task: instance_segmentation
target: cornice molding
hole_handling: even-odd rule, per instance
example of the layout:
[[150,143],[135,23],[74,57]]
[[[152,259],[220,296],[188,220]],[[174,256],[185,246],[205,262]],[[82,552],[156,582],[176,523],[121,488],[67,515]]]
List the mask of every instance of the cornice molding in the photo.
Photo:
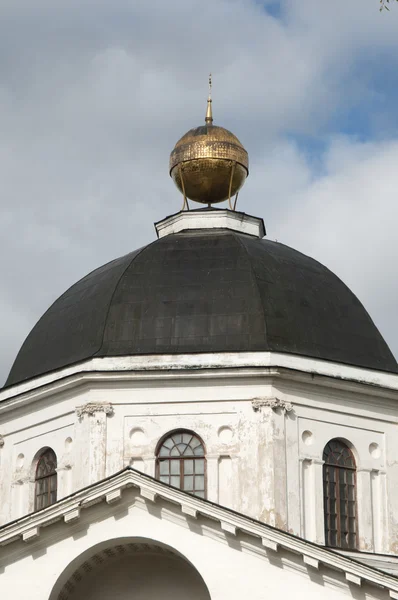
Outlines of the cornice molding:
[[74,388],[95,383],[101,384],[132,381],[143,381],[148,380],[152,382],[182,379],[225,379],[258,377],[283,378],[308,384],[312,383],[330,390],[347,391],[361,394],[361,404],[368,396],[374,404],[375,397],[388,408],[398,400],[398,375],[372,371],[344,365],[289,355],[258,352],[260,353],[222,353],[191,355],[169,355],[96,358],[0,391],[0,412],[11,410],[51,395],[70,393]]
[[74,375],[81,375],[94,372],[159,372],[199,370],[212,370],[254,368],[282,368],[311,374],[312,377],[321,376],[352,382],[371,385],[375,388],[381,387],[389,390],[398,391],[398,374],[376,371],[327,361],[287,354],[266,352],[243,352],[241,353],[202,353],[196,354],[128,356],[114,357],[94,358],[4,389],[0,391],[0,402],[7,399],[65,378]]
[[205,518],[219,523],[221,533],[225,536],[236,536],[241,532],[253,538],[253,544],[258,544],[259,540],[264,548],[277,552],[281,549],[302,557],[303,564],[317,569],[320,564],[344,573],[347,581],[359,586],[364,582],[386,589],[394,600],[398,599],[398,578],[379,571],[338,553],[314,544],[220,506],[171,488],[150,477],[130,468],[126,469],[38,512],[28,515],[0,528],[0,546],[5,546],[21,540],[27,543],[34,543],[39,538],[41,528],[46,528],[46,532],[50,530],[52,525],[62,520],[67,524],[72,524],[79,520],[83,511],[103,501],[109,505],[122,497],[124,489],[135,488],[143,499],[150,502],[156,502],[161,499],[175,506],[180,506],[182,515],[186,518]]

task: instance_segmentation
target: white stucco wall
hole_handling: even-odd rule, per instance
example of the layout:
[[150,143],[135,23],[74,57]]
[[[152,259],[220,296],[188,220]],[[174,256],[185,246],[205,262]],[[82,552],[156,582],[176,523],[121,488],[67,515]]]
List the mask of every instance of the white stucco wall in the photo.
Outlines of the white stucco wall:
[[[103,502],[86,510],[76,524],[57,523],[40,530],[40,536],[29,543],[15,542],[0,549],[0,563],[2,567],[0,587],[3,596],[15,600],[48,600],[88,598],[83,592],[92,593],[89,583],[90,577],[90,558],[102,551],[103,562],[97,566],[102,573],[107,571],[106,551],[121,547],[126,544],[159,545],[175,552],[193,565],[203,579],[212,600],[237,600],[246,597],[256,600],[294,595],[298,599],[317,600],[320,594],[327,600],[335,600],[347,595],[358,600],[369,598],[388,599],[387,591],[363,581],[361,586],[349,582],[341,572],[329,569],[327,565],[317,568],[304,564],[301,557],[282,549],[277,552],[263,547],[260,541],[243,534],[231,535],[221,530],[218,524],[209,519],[188,517],[182,514],[179,508],[160,500],[153,502],[144,500],[132,489],[124,491],[121,503],[110,506]],[[131,590],[115,585],[115,590],[119,592],[118,599],[123,600],[133,597],[134,575],[131,575]],[[60,596],[69,580],[72,584],[70,595]],[[171,597],[169,589],[161,597]],[[134,572],[134,553],[130,565]],[[153,569],[156,573],[156,560],[152,560]],[[201,597],[190,594],[187,588],[187,597]],[[126,585],[126,574],[123,570],[123,581]],[[138,597],[147,600],[150,596],[144,595]],[[109,567],[114,560],[110,557]]]
[[[59,498],[116,472],[129,464],[151,476],[155,475],[155,449],[160,437],[177,428],[193,430],[205,441],[207,462],[207,498],[316,542],[323,543],[322,457],[324,445],[334,437],[344,438],[352,447],[357,463],[359,549],[384,553],[397,553],[398,525],[398,498],[394,491],[398,483],[397,447],[398,391],[391,388],[392,378],[388,376],[389,387],[375,386],[369,372],[363,371],[363,383],[356,369],[356,381],[344,380],[333,367],[330,377],[305,372],[303,362],[303,371],[277,368],[209,369],[98,374],[86,382],[84,375],[71,386],[60,376],[58,380],[21,396],[9,396],[0,406],[0,432],[5,443],[0,449],[0,464],[3,474],[0,485],[0,520],[5,523],[33,510],[34,463],[38,450],[49,445],[58,456]],[[93,414],[84,413],[79,417],[75,409],[90,404]],[[276,397],[282,406],[270,407]],[[286,404],[292,403],[293,410],[285,412]]]

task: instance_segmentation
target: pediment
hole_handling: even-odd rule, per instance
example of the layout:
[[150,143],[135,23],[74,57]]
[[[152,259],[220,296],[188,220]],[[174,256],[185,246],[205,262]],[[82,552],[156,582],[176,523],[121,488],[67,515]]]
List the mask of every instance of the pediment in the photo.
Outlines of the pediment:
[[[54,546],[66,554],[60,563],[78,559],[81,547],[90,550],[91,536],[98,543],[112,545],[117,538],[132,543],[139,538],[152,539],[154,543],[167,544],[188,557],[191,562],[199,561],[199,571],[203,572],[215,559],[234,561],[262,576],[266,570],[272,582],[283,573],[283,581],[289,581],[289,585],[312,586],[315,594],[325,587],[338,594],[345,593],[359,598],[367,596],[378,598],[398,598],[398,579],[332,551],[210,502],[195,497],[163,484],[152,478],[130,468],[126,469],[74,494],[41,511],[24,517],[0,528],[0,560],[4,567],[0,582],[14,562],[42,553],[51,555]],[[199,557],[194,553],[200,546],[201,550]]]

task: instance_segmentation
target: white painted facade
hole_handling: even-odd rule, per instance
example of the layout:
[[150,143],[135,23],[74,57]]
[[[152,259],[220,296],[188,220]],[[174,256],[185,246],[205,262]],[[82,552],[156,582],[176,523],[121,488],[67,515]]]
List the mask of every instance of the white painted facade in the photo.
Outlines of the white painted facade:
[[[208,499],[320,544],[324,543],[323,532],[322,458],[324,446],[331,438],[342,438],[352,447],[357,463],[359,549],[379,553],[397,553],[398,503],[394,490],[398,484],[398,468],[395,458],[397,419],[398,377],[364,371],[363,378],[343,379],[343,366],[339,377],[338,365],[318,364],[318,371],[330,367],[334,375],[323,375],[285,367],[249,367],[250,356],[243,368],[170,369],[124,370],[117,359],[112,359],[112,371],[88,372],[84,370],[65,376],[61,370],[54,381],[40,386],[40,379],[35,380],[30,391],[22,384],[23,392],[4,390],[0,410],[0,431],[4,442],[0,450],[1,465],[7,467],[2,478],[0,499],[2,524],[33,511],[35,459],[43,448],[51,446],[58,458],[58,498],[62,497],[111,475],[129,465],[151,476],[155,476],[155,449],[160,439],[167,433],[179,428],[192,430],[203,439],[206,449]],[[367,381],[384,377],[387,385],[370,385]]]
[[[150,600],[161,597],[188,598],[203,600],[239,599],[245,594],[254,600],[293,593],[300,598],[350,596],[357,598],[398,598],[398,538],[398,375],[290,355],[260,352],[141,356],[92,359],[0,391],[0,593],[13,600],[122,599]],[[355,455],[359,552],[335,552],[324,549],[323,450],[334,437],[345,441]],[[156,482],[156,448],[164,436],[177,429],[191,430],[204,441],[206,462],[206,498],[214,505]],[[34,514],[35,475],[38,458],[45,447],[57,454],[58,503]],[[261,223],[218,212],[210,227],[255,228],[261,236]],[[159,236],[176,232],[185,224],[175,220],[158,224]],[[203,226],[206,213],[187,213],[185,225],[194,229]],[[159,565],[156,577],[151,577],[152,566]]]
[[[316,599],[320,596],[329,600],[350,596],[359,599],[377,598],[385,600],[398,597],[398,579],[272,528],[179,491],[171,489],[134,471],[127,470],[69,498],[0,530],[1,588],[2,594],[13,599],[48,600],[126,600],[133,598],[152,600],[161,597],[191,598],[195,600],[239,599],[246,596],[256,600],[294,593],[297,598]],[[183,588],[174,578],[179,573],[183,578]]]

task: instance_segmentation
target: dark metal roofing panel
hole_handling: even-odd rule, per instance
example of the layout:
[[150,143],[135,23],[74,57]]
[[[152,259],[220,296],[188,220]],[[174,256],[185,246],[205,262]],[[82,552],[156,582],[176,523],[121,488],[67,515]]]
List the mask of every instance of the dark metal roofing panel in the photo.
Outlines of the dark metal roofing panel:
[[248,256],[234,236],[225,233],[198,235],[184,233],[173,236],[167,236],[149,247],[131,263],[117,285],[104,332],[104,342],[99,355],[137,354],[159,352],[165,353],[204,352],[261,349],[266,345],[265,326],[261,303]]
[[317,261],[282,244],[262,239],[260,244],[254,239],[242,236],[241,241],[248,253],[262,302],[267,329],[267,338],[269,346],[274,352],[291,353],[375,369],[397,372],[398,367],[395,359],[369,315],[358,299],[342,281],[328,269]]
[[320,263],[282,244],[225,230],[203,230],[166,236],[144,248],[101,267],[74,285],[50,307],[34,328],[23,345],[12,368],[6,385],[11,385],[94,356],[115,356],[141,354],[256,351],[270,351],[290,353],[392,372],[398,371],[395,359],[361,303],[338,278]]
[[6,385],[10,385],[91,357],[101,349],[103,335],[107,314],[115,288],[124,270],[139,251],[137,251],[109,263],[93,271],[70,288],[58,299],[52,305],[41,318],[27,337],[19,352],[10,372]]

